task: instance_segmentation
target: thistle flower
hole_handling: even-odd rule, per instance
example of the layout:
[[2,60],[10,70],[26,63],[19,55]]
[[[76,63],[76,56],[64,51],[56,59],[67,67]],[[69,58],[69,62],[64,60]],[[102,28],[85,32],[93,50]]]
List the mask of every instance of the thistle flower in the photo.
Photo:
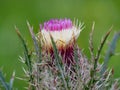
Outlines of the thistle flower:
[[79,35],[82,30],[82,26],[83,26],[80,22],[79,26],[77,21],[75,24],[75,22],[73,23],[70,19],[66,19],[67,18],[63,19],[52,19],[46,22],[44,22],[43,26],[41,23],[40,28],[41,31],[38,34],[38,39],[41,39],[42,38],[41,42],[43,50],[45,50],[48,54],[49,52],[51,56],[54,57],[53,52],[52,44],[51,40],[51,36],[52,36],[58,50],[60,55],[62,56],[62,59],[64,63],[68,63],[69,64],[74,62],[73,59],[73,49],[75,42]]
[[[108,59],[105,59],[103,66],[98,61],[101,54],[101,51],[106,40],[109,35],[111,30],[108,32],[106,34],[102,40],[97,53],[95,57],[94,51],[93,42],[92,36],[93,38],[94,22],[92,27],[92,31],[90,34],[90,42],[89,40],[90,46],[91,58],[89,61],[86,56],[75,43],[79,35],[83,28],[82,29],[82,24],[78,24],[78,20],[76,23],[71,21],[70,19],[53,19],[46,22],[42,25],[41,23],[40,28],[40,32],[35,36],[33,31],[33,27],[31,27],[29,23],[27,23],[34,43],[34,52],[29,54],[30,51],[28,49],[25,41],[21,35],[17,28],[16,29],[17,33],[23,44],[25,53],[25,57],[21,58],[21,60],[27,67],[27,69],[23,69],[26,75],[29,79],[29,83],[28,90],[109,90],[120,90],[118,80],[114,80],[113,77],[113,69],[109,70],[107,67],[108,61],[110,57],[109,57],[111,53],[111,49],[114,51],[117,40],[119,37],[119,33],[115,35],[115,36],[106,55],[108,56]],[[6,83],[7,82],[4,83],[3,77],[4,76],[0,75],[4,87]],[[42,48],[40,47],[39,46],[39,41],[42,46]],[[63,63],[60,62],[63,61]]]

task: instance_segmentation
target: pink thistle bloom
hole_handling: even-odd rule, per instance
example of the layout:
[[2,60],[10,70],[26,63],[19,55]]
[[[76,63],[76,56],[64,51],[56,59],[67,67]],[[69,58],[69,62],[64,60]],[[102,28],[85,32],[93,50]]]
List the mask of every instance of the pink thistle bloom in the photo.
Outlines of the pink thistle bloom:
[[53,53],[52,44],[50,36],[52,36],[58,50],[60,55],[62,56],[63,62],[68,63],[74,62],[73,61],[73,49],[75,42],[79,35],[82,30],[82,26],[83,26],[80,22],[79,26],[77,21],[75,24],[75,22],[73,23],[70,19],[66,19],[67,18],[63,19],[52,19],[46,22],[44,22],[43,26],[41,23],[40,28],[40,32],[38,33],[38,37],[39,39],[42,38],[41,42],[43,50],[45,50],[45,51],[50,53],[52,57],[53,56],[54,58]]

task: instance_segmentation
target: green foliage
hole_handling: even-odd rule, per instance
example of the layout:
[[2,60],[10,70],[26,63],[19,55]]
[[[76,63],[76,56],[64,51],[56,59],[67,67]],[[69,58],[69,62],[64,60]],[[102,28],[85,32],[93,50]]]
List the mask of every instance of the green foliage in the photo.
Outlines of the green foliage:
[[[26,43],[19,31],[18,28],[14,27],[16,28],[16,32],[20,39],[23,45],[24,51],[24,56],[25,58],[26,59],[22,60],[23,63],[24,61],[25,60],[25,63],[27,67],[28,71],[28,73],[29,77],[30,75],[29,80],[32,84],[33,82],[32,69],[31,59],[31,55],[28,50]],[[26,74],[27,74],[27,73],[26,72]]]
[[33,27],[30,26],[29,22],[27,22],[28,27],[31,34],[31,36],[33,40],[35,48],[35,51],[37,55],[38,59],[37,58],[38,61],[36,62],[41,62],[42,60],[41,50],[41,46],[38,45],[41,45],[37,43],[39,42],[37,41],[35,36],[33,32]]
[[109,61],[112,55],[113,56],[114,55],[116,47],[117,42],[120,37],[120,32],[119,32],[115,34],[112,41],[111,42],[108,48],[107,52],[105,56],[104,62],[101,70],[101,75],[106,71]]
[[13,85],[15,73],[14,71],[12,77],[9,82],[9,83],[5,81],[5,77],[3,75],[2,71],[0,69],[0,82],[5,89],[8,90],[12,90],[13,89]]

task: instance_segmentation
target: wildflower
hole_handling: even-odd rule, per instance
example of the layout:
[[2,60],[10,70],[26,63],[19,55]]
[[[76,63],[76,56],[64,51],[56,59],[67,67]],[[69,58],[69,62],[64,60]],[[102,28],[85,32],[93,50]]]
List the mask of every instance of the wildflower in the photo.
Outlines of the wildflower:
[[43,26],[41,23],[40,28],[41,31],[38,34],[38,38],[40,39],[42,35],[42,39],[41,42],[43,50],[44,50],[50,53],[51,55],[52,56],[53,56],[53,52],[51,39],[50,36],[52,36],[58,50],[60,55],[62,56],[63,62],[71,63],[70,62],[72,61],[73,63],[73,49],[75,42],[79,35],[82,30],[82,26],[81,22],[78,26],[78,23],[73,22],[75,23],[73,23],[70,19],[52,19],[46,22],[44,22]]

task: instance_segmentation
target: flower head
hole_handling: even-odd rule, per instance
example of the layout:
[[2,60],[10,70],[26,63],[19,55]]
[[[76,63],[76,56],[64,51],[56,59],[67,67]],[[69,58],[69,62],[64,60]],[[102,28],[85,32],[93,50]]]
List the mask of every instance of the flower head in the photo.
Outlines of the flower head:
[[62,57],[63,55],[65,59],[65,60],[72,57],[73,53],[73,50],[74,42],[78,37],[80,33],[82,30],[82,25],[81,23],[78,25],[79,24],[74,22],[74,24],[70,19],[66,19],[67,18],[63,19],[52,19],[46,22],[44,22],[43,26],[41,23],[40,28],[41,32],[38,34],[38,38],[41,38],[42,35],[42,43],[41,41],[42,46],[44,49],[44,50],[52,52],[52,45],[50,36],[52,36],[57,48],[59,51]]

